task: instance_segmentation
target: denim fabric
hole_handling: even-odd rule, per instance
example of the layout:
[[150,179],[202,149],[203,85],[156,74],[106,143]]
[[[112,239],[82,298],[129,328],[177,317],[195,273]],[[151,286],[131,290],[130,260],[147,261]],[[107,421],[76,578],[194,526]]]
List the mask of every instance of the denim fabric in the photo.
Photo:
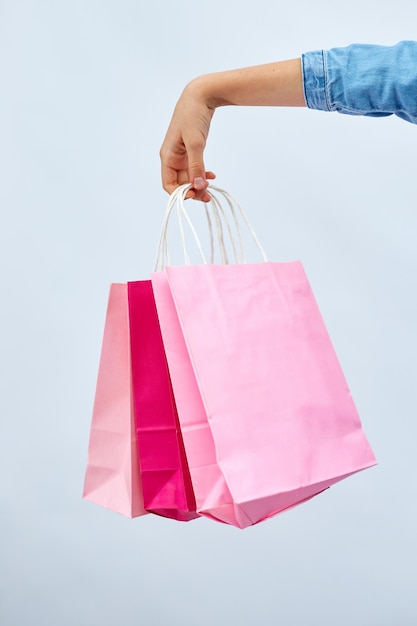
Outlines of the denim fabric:
[[393,46],[384,46],[365,44],[354,44],[347,47],[309,52],[302,55],[302,62],[305,100],[309,108],[354,115],[383,116],[394,114],[412,123],[417,124],[417,41],[403,41]]

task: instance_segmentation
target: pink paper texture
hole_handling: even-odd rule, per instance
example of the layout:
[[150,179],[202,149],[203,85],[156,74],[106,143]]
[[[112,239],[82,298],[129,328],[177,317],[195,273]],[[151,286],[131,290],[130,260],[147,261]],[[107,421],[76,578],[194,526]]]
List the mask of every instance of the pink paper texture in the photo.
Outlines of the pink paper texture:
[[84,487],[83,498],[128,517],[135,517],[146,514],[143,504],[142,490],[139,471],[131,376],[128,301],[126,284],[113,284],[110,290],[92,419]]
[[243,528],[276,514],[309,498],[349,475],[374,465],[376,461],[364,433],[348,387],[301,263],[295,262],[248,265],[167,267],[164,272],[152,275],[159,318],[197,503],[197,510],[202,514]]
[[176,410],[155,303],[151,280],[128,282],[128,290],[133,390],[136,420],[139,461],[144,503],[145,508],[154,513],[181,521],[188,521],[197,518],[196,505]]

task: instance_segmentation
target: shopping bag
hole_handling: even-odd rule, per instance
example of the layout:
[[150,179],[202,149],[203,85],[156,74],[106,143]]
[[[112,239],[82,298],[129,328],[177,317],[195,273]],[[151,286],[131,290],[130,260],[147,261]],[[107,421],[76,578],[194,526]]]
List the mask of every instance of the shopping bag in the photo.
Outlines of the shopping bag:
[[131,518],[147,514],[144,507],[139,469],[131,377],[129,323],[127,284],[113,284],[110,289],[93,411],[83,494],[85,499]]
[[139,462],[145,510],[184,522],[197,518],[195,500],[178,420],[153,293],[151,280],[128,282],[132,378],[136,422]]
[[156,304],[198,510],[202,515],[243,528],[257,523],[313,497],[335,483],[376,463],[328,333],[301,263],[297,261],[289,263],[269,263],[168,267],[152,276]]

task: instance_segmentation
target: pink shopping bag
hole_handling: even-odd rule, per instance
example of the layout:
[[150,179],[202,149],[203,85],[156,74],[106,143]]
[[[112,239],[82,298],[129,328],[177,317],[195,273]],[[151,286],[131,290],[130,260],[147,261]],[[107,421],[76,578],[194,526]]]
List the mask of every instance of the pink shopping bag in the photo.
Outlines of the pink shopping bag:
[[139,470],[131,377],[128,300],[126,284],[113,284],[110,290],[92,419],[87,464],[83,494],[83,498],[131,518],[145,514]]
[[131,348],[132,376],[140,470],[145,510],[184,522],[197,518],[195,499],[177,415],[153,293],[151,280],[128,282],[128,290]]
[[376,464],[338,360],[301,263],[266,263],[250,265],[215,265],[168,267],[152,275],[155,299],[199,514],[242,528],[255,524],[316,495],[347,476]]

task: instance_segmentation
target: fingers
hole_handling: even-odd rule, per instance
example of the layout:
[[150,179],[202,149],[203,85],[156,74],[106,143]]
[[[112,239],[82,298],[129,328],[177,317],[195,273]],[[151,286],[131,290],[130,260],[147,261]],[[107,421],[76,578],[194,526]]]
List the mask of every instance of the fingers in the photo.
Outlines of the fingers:
[[[161,169],[162,174],[163,188],[168,194],[172,194],[180,185],[186,184],[191,182],[188,175],[187,171],[177,171],[163,165]],[[207,171],[201,180],[194,180],[192,189],[188,193],[187,197],[194,197],[196,193],[204,191],[208,185],[208,181],[216,179],[215,173],[211,171]]]
[[172,194],[178,186],[188,183],[194,185],[188,192],[186,197],[201,200],[204,202],[210,202],[210,197],[207,192],[208,181],[215,179],[215,174],[211,171],[205,171],[203,156],[204,144],[199,137],[191,146],[189,141],[187,146],[185,140],[176,136],[174,140],[168,134],[160,151],[162,184],[164,189],[168,194]]
[[193,186],[187,193],[186,198],[189,199],[197,199],[206,202],[210,202],[210,197],[206,191],[210,180],[214,180],[216,177],[215,173],[211,171],[204,172],[204,175],[192,180],[191,179],[186,169],[180,169],[178,170],[174,167],[167,165],[163,158],[162,160],[161,171],[163,186],[164,190],[170,195],[181,185],[192,182]]

